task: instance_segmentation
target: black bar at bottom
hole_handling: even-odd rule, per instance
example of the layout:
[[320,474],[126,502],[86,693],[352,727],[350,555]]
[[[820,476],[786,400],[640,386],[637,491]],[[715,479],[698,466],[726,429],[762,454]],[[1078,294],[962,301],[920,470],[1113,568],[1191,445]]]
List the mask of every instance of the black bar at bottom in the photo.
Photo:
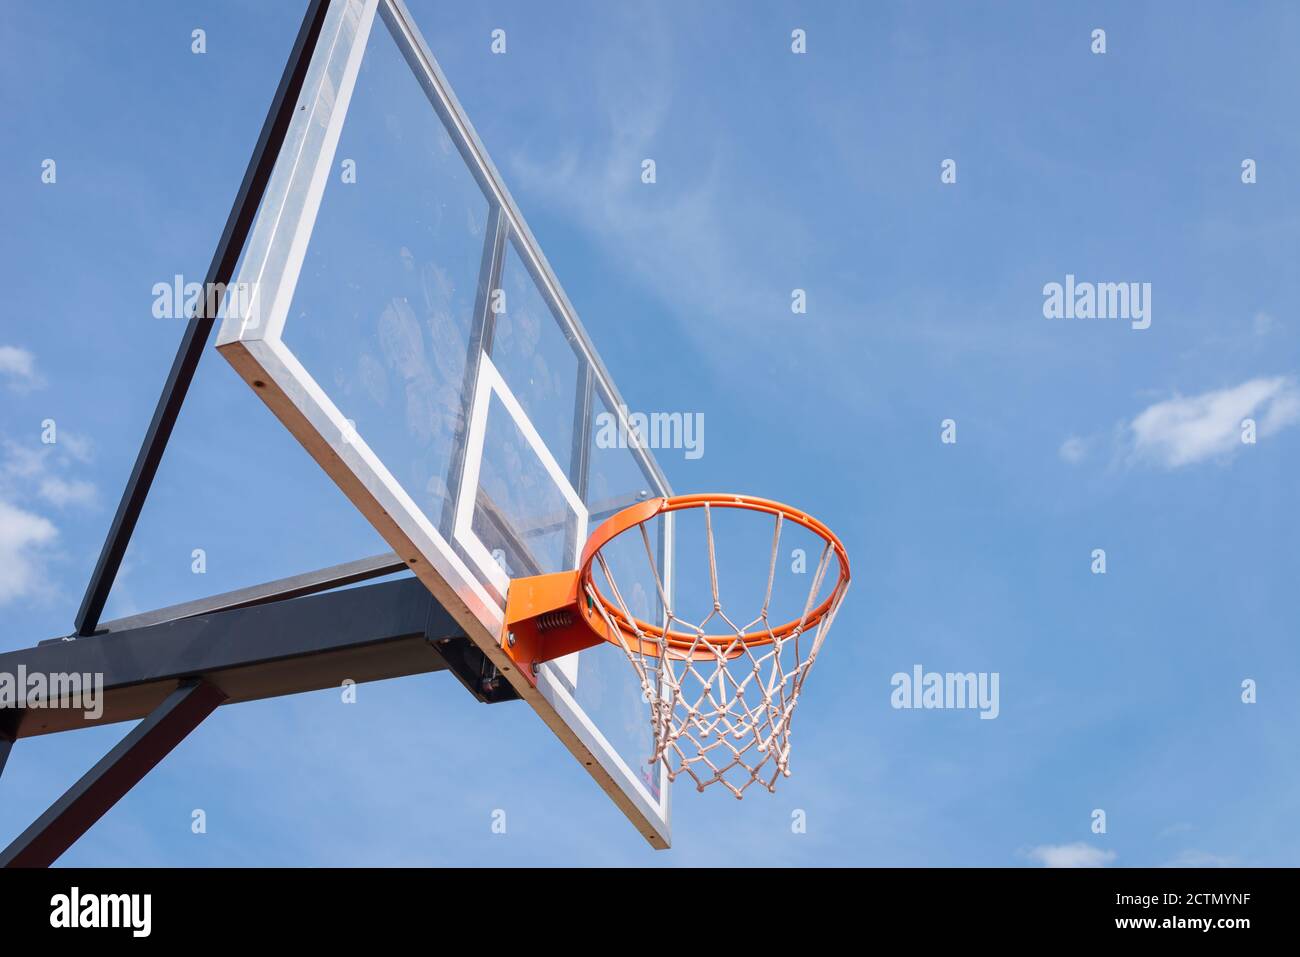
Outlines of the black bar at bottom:
[[[463,867],[449,867],[449,847],[407,843],[389,852],[396,861],[421,853],[437,869],[209,869],[184,867],[150,870],[60,868],[56,871],[0,873],[5,935],[25,942],[46,934],[66,948],[72,896],[139,894],[141,905],[131,909],[138,920],[93,932],[101,939],[131,943],[133,934],[186,949],[208,928],[256,928],[257,938],[298,951],[318,945],[332,952],[351,945],[373,948],[376,927],[428,934],[431,885],[450,880],[468,900],[500,893],[504,875],[492,863],[530,866],[530,904],[540,913],[559,912],[576,898],[597,899],[628,870],[613,871],[609,866],[643,864],[654,852],[629,840],[608,845],[583,844],[583,822],[569,821],[576,844],[556,843],[535,832],[466,845],[454,857]],[[932,953],[951,941],[964,951],[980,940],[1032,944],[1048,940],[1127,939],[1126,950],[1153,951],[1153,939],[1171,953],[1186,953],[1189,942],[1208,940],[1216,953],[1251,952],[1294,929],[1294,870],[1126,869],[840,868],[821,873],[811,867],[798,872],[801,888],[832,894],[851,884],[859,899],[853,908],[826,908],[814,918],[818,927],[847,938],[878,928],[926,944],[912,949]],[[724,814],[712,830],[702,825],[697,853],[719,873],[788,879],[792,862],[807,866],[816,858],[796,858],[778,842],[753,842],[715,861],[705,843],[730,823]],[[703,907],[673,907],[674,928],[692,936],[717,937],[717,919]],[[806,937],[800,921],[769,935],[774,952],[794,951]],[[544,848],[552,848],[550,860],[573,864],[575,847],[582,858],[607,867],[590,870],[539,870]],[[508,841],[525,841],[525,847],[513,853],[499,848]],[[328,919],[337,914],[365,914],[362,920]],[[827,854],[844,850],[827,843]],[[143,904],[149,894],[148,921]]]

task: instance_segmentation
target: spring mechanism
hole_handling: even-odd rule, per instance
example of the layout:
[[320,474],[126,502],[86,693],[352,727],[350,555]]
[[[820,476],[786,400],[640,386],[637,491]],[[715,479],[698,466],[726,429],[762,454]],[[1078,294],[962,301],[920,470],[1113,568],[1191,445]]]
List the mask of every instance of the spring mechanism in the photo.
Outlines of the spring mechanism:
[[546,613],[536,618],[538,632],[559,628],[570,627],[573,623],[573,616],[568,610],[560,610]]

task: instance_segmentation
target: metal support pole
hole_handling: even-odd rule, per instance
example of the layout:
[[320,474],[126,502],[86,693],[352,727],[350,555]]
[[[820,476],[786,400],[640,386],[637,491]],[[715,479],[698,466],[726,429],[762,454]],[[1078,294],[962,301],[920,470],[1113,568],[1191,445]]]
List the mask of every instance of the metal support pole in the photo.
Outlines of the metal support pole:
[[145,620],[164,615],[164,620],[85,639],[53,639],[25,649],[0,653],[0,674],[97,676],[101,684],[102,713],[91,719],[79,708],[0,709],[0,725],[22,717],[21,724],[8,729],[18,739],[144,718],[182,681],[201,678],[224,691],[230,704],[336,687],[343,681],[365,682],[450,670],[481,702],[496,703],[517,698],[510,686],[482,688],[483,655],[417,578],[406,578],[276,601],[242,604],[269,586],[259,586],[223,596],[224,609],[177,619],[166,609],[138,616]]
[[0,708],[0,771],[15,740],[117,722],[139,720],[135,729],[0,856],[0,866],[47,866],[68,848],[219,704],[231,704],[339,686],[345,680],[359,683],[448,670],[482,703],[499,703],[519,697],[419,580],[411,577],[316,594],[302,594],[328,582],[373,574],[387,567],[386,555],[214,597],[217,608],[185,618],[177,612],[194,612],[192,605],[138,615],[136,627],[118,628],[92,639],[57,639],[0,655],[0,673],[96,675],[100,683],[102,709],[93,719],[77,707]]
[[[139,614],[125,618],[102,623],[101,632],[110,634],[142,628],[147,626],[241,608],[274,603],[336,589],[407,570],[408,565],[393,552],[312,571]],[[46,643],[65,639],[48,639]]]
[[11,716],[0,711],[0,777],[2,775],[17,734],[17,716]]

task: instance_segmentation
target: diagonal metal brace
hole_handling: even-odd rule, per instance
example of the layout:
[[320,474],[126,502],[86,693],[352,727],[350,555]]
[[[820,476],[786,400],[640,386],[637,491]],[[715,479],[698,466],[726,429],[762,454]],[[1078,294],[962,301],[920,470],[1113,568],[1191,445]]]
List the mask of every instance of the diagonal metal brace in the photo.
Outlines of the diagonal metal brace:
[[0,854],[0,867],[48,867],[55,861],[215,709],[226,699],[225,693],[204,680],[182,683],[116,746]]
[[0,709],[0,775],[2,775],[9,755],[17,736],[17,730],[20,717],[20,712]]

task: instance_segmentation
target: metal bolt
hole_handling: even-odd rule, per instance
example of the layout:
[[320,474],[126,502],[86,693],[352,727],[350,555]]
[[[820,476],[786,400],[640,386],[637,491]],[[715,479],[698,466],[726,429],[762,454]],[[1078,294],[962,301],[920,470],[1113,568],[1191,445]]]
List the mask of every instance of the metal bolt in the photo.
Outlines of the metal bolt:
[[516,639],[513,632],[508,632],[507,637],[507,643],[510,647],[514,647],[516,643]]

